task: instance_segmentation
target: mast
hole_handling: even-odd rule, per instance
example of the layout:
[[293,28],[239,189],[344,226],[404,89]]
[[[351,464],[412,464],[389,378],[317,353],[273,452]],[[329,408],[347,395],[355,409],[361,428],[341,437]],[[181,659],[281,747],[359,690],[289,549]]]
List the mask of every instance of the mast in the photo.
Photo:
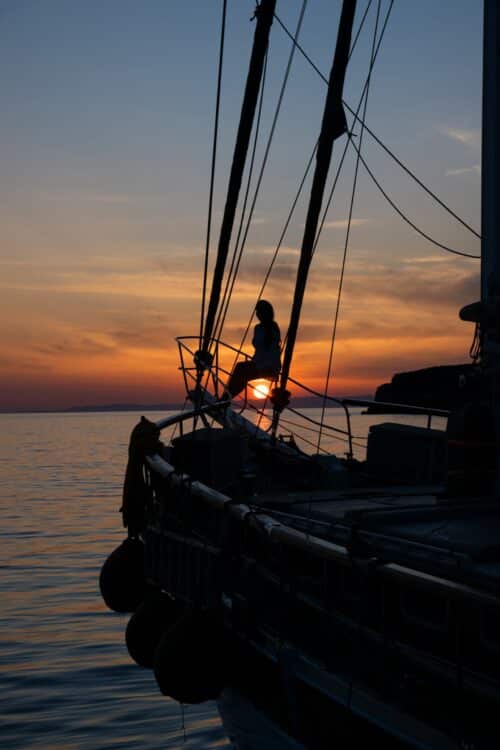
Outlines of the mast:
[[499,338],[500,320],[500,222],[498,214],[500,207],[500,98],[498,90],[500,83],[500,5],[497,0],[484,0],[483,53],[483,99],[482,122],[482,211],[481,217],[482,231],[481,260],[481,305],[483,312],[482,328],[484,337],[483,346],[483,364],[490,380],[494,422],[496,478],[494,490],[496,497],[500,497],[500,344]]
[[481,198],[481,301],[464,306],[460,311],[460,319],[474,322],[479,325],[480,337],[480,372],[481,376],[480,399],[490,416],[490,443],[485,443],[493,452],[495,481],[491,491],[500,499],[500,228],[498,212],[500,205],[500,145],[498,135],[500,131],[500,98],[498,90],[500,83],[500,5],[497,0],[484,0],[483,31],[482,147]]
[[482,236],[481,299],[484,305],[494,301],[491,297],[498,297],[500,292],[500,227],[498,216],[500,204],[500,98],[498,89],[500,84],[500,5],[497,0],[484,0],[483,55],[483,98],[482,121]]
[[256,25],[252,51],[234,152],[219,240],[216,263],[212,283],[211,294],[205,321],[202,350],[202,358],[206,360],[209,352],[211,338],[220,297],[221,288],[229,247],[250,138],[268,44],[270,30],[275,10],[276,0],[261,0],[255,11]]
[[356,0],[344,0],[341,15],[333,63],[330,75],[316,158],[316,163],[301,250],[301,254],[297,273],[294,297],[280,382],[280,387],[274,397],[274,403],[278,412],[287,400],[286,388],[297,332],[308,273],[312,257],[325,186],[331,159],[334,140],[343,134],[347,128],[342,102],[342,94],[350,46],[356,4]]

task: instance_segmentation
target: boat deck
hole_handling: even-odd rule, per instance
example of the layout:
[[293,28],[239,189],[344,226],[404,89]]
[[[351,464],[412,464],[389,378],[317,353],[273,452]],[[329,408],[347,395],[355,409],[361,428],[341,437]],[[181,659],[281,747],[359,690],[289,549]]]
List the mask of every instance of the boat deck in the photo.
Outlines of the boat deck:
[[391,486],[362,489],[357,488],[334,491],[305,491],[259,496],[259,505],[277,514],[280,520],[303,529],[307,527],[314,533],[349,548],[353,555],[377,561],[398,563],[453,580],[473,584],[497,594],[500,590],[500,503],[484,498],[445,499],[443,486]]

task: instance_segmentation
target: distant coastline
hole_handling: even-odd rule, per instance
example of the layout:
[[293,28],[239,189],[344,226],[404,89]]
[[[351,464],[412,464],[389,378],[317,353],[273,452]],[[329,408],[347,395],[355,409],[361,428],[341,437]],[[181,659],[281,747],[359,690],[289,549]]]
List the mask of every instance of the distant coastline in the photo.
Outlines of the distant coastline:
[[167,411],[177,410],[182,408],[182,403],[141,404],[126,403],[122,404],[86,405],[77,405],[66,408],[42,409],[29,408],[23,409],[0,409],[0,414],[61,414],[105,412]]
[[[375,395],[337,395],[337,399],[358,399],[372,402],[365,405],[368,414],[389,414],[402,413],[398,406],[403,407],[403,413],[408,413],[408,405],[418,407],[415,413],[424,408],[451,410],[462,405],[465,397],[471,388],[477,388],[480,381],[473,376],[477,369],[472,363],[433,366],[394,374],[390,382],[377,386]],[[149,404],[133,403],[97,404],[89,405],[76,405],[63,409],[42,409],[38,408],[12,409],[0,408],[0,414],[71,413],[153,412],[162,412],[177,411],[183,408],[183,402],[166,402]],[[292,406],[302,408],[322,408],[323,400],[321,396],[292,397]],[[249,399],[253,405],[263,405],[261,400]],[[468,392],[464,389],[462,380],[468,384]],[[330,408],[335,408],[334,402],[329,401]]]
[[[171,403],[141,404],[139,403],[127,403],[96,405],[77,405],[62,409],[35,409],[31,408],[23,409],[0,409],[0,414],[53,414],[59,413],[66,414],[83,413],[142,412],[154,412],[176,411],[183,408],[183,402],[173,402]],[[298,397],[293,400],[293,405],[302,408],[320,408],[323,403],[322,397]],[[337,398],[348,398],[371,399],[372,395],[359,395],[355,396],[340,396]],[[251,400],[252,404],[253,403],[258,405],[259,401]]]

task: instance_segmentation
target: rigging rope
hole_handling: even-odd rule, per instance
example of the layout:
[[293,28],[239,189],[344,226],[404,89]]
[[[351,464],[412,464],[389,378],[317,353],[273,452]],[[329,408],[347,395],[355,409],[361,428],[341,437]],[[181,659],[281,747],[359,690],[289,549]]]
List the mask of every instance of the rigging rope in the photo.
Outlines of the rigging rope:
[[[362,102],[361,100],[356,113],[347,104],[346,107],[353,115],[356,121],[360,122],[364,130],[375,139],[378,144],[397,162],[399,166],[403,169],[432,197],[446,210],[467,228],[477,236],[480,236],[473,229],[464,222],[422,183],[411,172],[378,138],[368,127],[365,122],[365,118],[358,115],[359,109]],[[313,153],[294,201],[282,233],[280,239],[259,294],[260,298],[266,285],[275,262],[276,258],[294,212],[299,197],[314,157]],[[279,18],[275,16],[277,21],[281,25],[292,40],[294,48],[298,48],[304,56],[308,59],[304,52],[298,43],[297,39],[293,37],[283,25]],[[476,257],[468,254],[453,250],[439,243],[434,243],[444,249],[466,257]],[[360,153],[360,149],[356,149],[355,143],[351,143],[358,152],[357,164],[361,160],[368,172],[367,164]],[[242,340],[240,348],[243,346],[251,324],[250,320]],[[226,308],[222,322],[224,322],[227,312],[227,305],[229,304],[230,294],[226,302]],[[323,76],[310,59],[309,61],[321,77]],[[420,232],[425,238],[432,242],[432,238],[424,233]],[[322,222],[315,244],[318,242],[320,233],[323,226]],[[370,1],[365,12],[365,17],[370,6],[372,0]],[[234,283],[236,277],[234,276],[230,291],[232,291]],[[358,31],[355,41],[358,40],[360,29]],[[397,211],[399,209],[388,199]],[[420,230],[408,221],[418,232]],[[401,211],[397,212],[406,220]],[[348,148],[349,140],[346,144],[346,149]],[[247,232],[249,224],[250,219],[247,224]],[[381,189],[377,182],[375,181],[380,190]],[[374,180],[373,174],[370,174]],[[381,34],[379,45],[382,36]]]
[[[317,150],[317,142],[310,158],[289,212],[272,258],[257,297],[257,302],[260,300],[265,289],[285,237],[299,199]],[[243,347],[250,329],[253,317],[253,309],[239,347],[240,351]]]
[[297,272],[295,290],[279,386],[275,391],[274,399],[275,415],[273,430],[274,434],[277,424],[277,415],[288,401],[289,394],[286,389],[307,278],[314,248],[325,185],[330,164],[334,140],[346,132],[347,128],[342,102],[342,93],[350,47],[356,0],[344,0],[342,8],[337,39],[318,142],[317,156],[301,248],[301,253]]
[[[316,142],[295,196],[293,201],[275,250],[257,297],[257,302],[261,299],[268,281],[273,269],[299,199],[303,188],[316,154],[318,143]],[[301,23],[300,19],[294,36],[283,25],[279,18],[275,13],[275,19],[284,29],[292,42],[292,50],[297,49],[305,55],[304,51],[298,42],[298,35]],[[373,0],[369,0],[350,50],[348,59],[349,60],[355,49],[365,22],[370,7]],[[240,343],[239,349],[242,350],[250,329],[253,317],[253,309]],[[334,183],[334,187],[337,183],[343,164],[348,147],[346,142],[344,150],[338,169]],[[328,205],[329,205],[334,189],[332,188]],[[358,105],[358,112],[361,105],[362,98]],[[325,218],[324,216],[321,223],[322,228]],[[319,238],[319,236],[316,241],[315,248]],[[316,71],[322,76],[319,70]],[[310,61],[313,66],[315,65]]]
[[[237,275],[243,249],[243,242],[238,253],[238,248],[242,234],[246,210],[254,167],[262,113],[265,85],[267,70],[267,54],[264,65],[264,67],[258,109],[254,140],[250,162],[247,184],[241,212],[240,222],[224,290],[221,301],[217,319],[214,328],[214,334],[215,338],[219,338],[221,334],[225,321],[234,283]],[[232,282],[233,270],[234,272],[234,278]]]
[[[372,54],[372,58],[369,75],[365,83],[358,107],[358,112],[362,105],[364,95],[368,88],[371,73],[373,69],[387,25],[392,8],[394,0],[391,1],[378,42]],[[316,228],[317,233],[315,237],[311,253],[311,261],[316,249],[321,231],[323,227],[325,219],[340,173],[347,149],[348,145],[346,142],[342,158],[329,198],[327,205],[323,214],[319,230]],[[291,347],[287,341],[284,365],[281,378],[281,389],[283,392],[283,382],[288,376],[287,365],[289,366],[286,355]],[[275,425],[273,429],[276,429],[278,417],[276,413],[275,418]],[[376,40],[375,36],[374,45]]]
[[205,312],[208,272],[208,267],[212,217],[216,159],[218,135],[221,93],[224,46],[225,42],[225,33],[227,10],[227,0],[223,0],[219,57],[216,100],[215,118],[213,139],[208,210],[205,251],[201,310],[200,323],[200,340],[199,344],[200,350],[202,345],[203,329]]
[[[343,104],[349,112],[356,120],[362,124],[366,131],[376,142],[396,163],[403,170],[434,200],[448,213],[479,239],[481,239],[481,234],[464,220],[417,177],[402,161],[393,151],[386,146],[383,142],[366,123],[362,123],[357,113],[343,99]],[[322,72],[302,47],[297,42],[297,48],[304,58],[323,81],[327,84],[327,79]],[[279,17],[275,13],[275,18],[278,23],[287,36],[293,40],[293,36]]]
[[[313,256],[316,250],[326,218],[342,169],[349,145],[349,141],[347,140],[340,160],[327,203],[325,207],[318,232],[315,241],[313,249]],[[369,73],[365,82],[356,111],[357,117],[362,105],[365,95],[367,91],[372,70],[379,52],[383,37],[387,27],[394,0],[391,0],[375,51],[372,56],[372,62],[369,69]],[[320,394],[323,399],[323,404],[326,404],[326,400],[336,400],[324,393]],[[314,151],[305,173],[303,180],[304,181],[313,159],[315,151]],[[350,51],[351,56],[359,36],[359,31],[354,43]],[[362,25],[365,21],[367,16],[367,12],[371,4],[370,2],[363,17]],[[291,377],[288,381],[298,385]],[[273,259],[273,264],[276,257],[279,247],[278,247]],[[266,283],[270,273],[270,269],[264,283]],[[251,323],[249,323],[246,333],[247,333]],[[312,390],[305,388],[312,393]],[[302,187],[302,183],[299,192],[299,194]]]
[[[364,84],[358,104],[355,112],[355,116],[359,121],[359,112],[362,106],[369,84],[370,77],[377,57],[379,53],[382,41],[385,34],[392,9],[395,0],[391,0],[390,4],[387,10],[383,25],[380,34],[373,57],[373,63],[370,64],[368,74]],[[340,176],[340,167],[343,163],[347,151],[349,146],[349,141],[347,140],[344,147],[344,150],[338,171],[332,186],[329,197],[324,210],[315,245],[315,251],[319,240],[320,236],[324,226],[338,180]],[[363,122],[364,129],[367,129]]]
[[[364,130],[369,133],[384,150],[395,160],[397,164],[409,174],[415,181],[449,213],[474,234],[479,237],[478,233],[471,227],[467,224],[423,184],[382,142],[368,127],[365,122],[363,117],[358,116],[359,111],[362,99],[355,113],[348,105],[345,105],[354,117],[356,121],[360,122]],[[443,249],[452,252],[456,254],[474,258],[478,257],[471,254],[460,252],[436,242],[428,235],[424,233],[409,221],[386,196],[387,198],[398,212],[413,228],[420,233],[429,241],[433,242]],[[338,171],[324,214],[316,242],[317,244],[335,188],[339,174]],[[393,4],[394,0],[391,1],[381,33],[375,54],[377,54],[387,23]],[[323,80],[326,80],[322,74],[307,55],[297,42],[299,49]],[[295,41],[279,18],[275,18],[295,44]],[[349,139],[345,147],[341,162],[342,163],[349,143],[355,146],[352,142],[351,135],[349,133]],[[359,152],[360,150],[356,149],[363,164],[367,168],[366,162]],[[261,294],[270,274],[271,268],[270,268],[261,291]],[[381,188],[375,180],[373,173],[371,175],[380,190]],[[246,338],[248,331],[249,325],[245,334]],[[273,261],[273,265],[276,257],[276,252]],[[309,164],[306,172],[306,174],[309,168]],[[358,38],[359,32],[356,38]]]
[[[314,427],[308,427],[304,425],[282,417],[281,415],[280,420],[280,425],[290,426],[302,431],[312,432],[316,435],[319,430]],[[358,437],[353,436],[352,441],[352,445],[364,450],[366,449],[367,438],[362,436]],[[330,435],[330,438],[337,441],[348,444],[348,434],[346,431],[345,436]],[[308,443],[317,449],[317,441],[313,442],[311,439]],[[331,455],[330,451],[323,448],[319,448],[326,454]],[[305,440],[302,435],[297,433],[297,438],[300,440]],[[313,424],[317,427],[321,426],[319,422],[313,420]],[[325,428],[328,429],[335,429],[326,423]],[[304,418],[304,415],[297,411],[297,415]]]
[[[277,258],[278,254],[287,231],[316,153],[318,143],[316,143],[300,183],[274,253],[258,295],[257,302],[261,298],[270,276]],[[313,253],[315,252],[319,239],[333,195],[336,186],[338,182],[348,148],[348,143],[346,142],[333,184],[327,205],[323,215],[317,237],[316,238]],[[349,60],[353,53],[358,41],[370,7],[373,0],[369,0],[367,7],[364,13],[356,36],[349,52]],[[253,311],[241,340],[239,347],[240,351],[243,347],[251,325],[253,315]],[[293,46],[302,51],[297,39],[297,35],[292,36],[289,31],[285,28],[288,35],[292,40]],[[362,104],[364,92],[366,88],[366,81],[356,112],[357,115]],[[279,17],[275,16],[280,24]],[[294,382],[290,377],[290,382]],[[286,341],[286,336],[283,345]]]
[[[333,363],[333,359],[343,286],[352,219],[357,185],[361,147],[364,131],[362,126],[359,146],[358,157],[356,161],[348,218],[348,223],[347,227],[337,295],[337,299],[331,340],[327,371],[324,390],[321,417],[321,424],[324,420],[326,407],[326,402]],[[369,92],[372,74],[376,58],[392,7],[392,2],[386,17],[386,24],[384,24],[378,46],[377,43],[377,35],[380,16],[381,4],[381,0],[378,0],[377,10],[371,52],[369,69],[366,84],[364,88],[363,123],[366,119]],[[323,429],[321,426],[318,436],[317,450],[320,450]]]
[[359,158],[367,172],[379,190],[387,201],[403,220],[419,234],[434,245],[446,251],[455,255],[476,259],[480,259],[480,255],[478,255],[454,249],[436,240],[422,230],[403,213],[382,187],[367,164],[365,159],[360,153],[358,147],[350,136],[349,142],[358,153]]
[[[290,73],[293,60],[295,55],[296,45],[292,44],[283,79],[265,150],[264,155],[255,190],[241,246],[239,252],[236,268],[229,292],[229,296],[219,329],[219,335],[222,330],[227,314],[230,300],[239,268],[243,251],[248,235],[264,172],[268,159],[271,145],[274,137],[275,131]],[[295,41],[299,36],[308,2],[308,0],[303,0],[301,11],[297,23],[294,37]],[[251,324],[251,318],[248,327],[249,328]]]
[[254,39],[236,139],[218,245],[217,257],[213,275],[211,293],[204,325],[202,350],[198,363],[201,367],[212,359],[210,351],[214,324],[219,304],[223,276],[227,258],[247,153],[260,86],[265,56],[268,46],[269,35],[275,9],[276,0],[262,0],[257,7],[255,14],[257,21],[254,35]]
[[350,50],[348,58],[349,62],[359,39],[365,22],[373,0],[369,0],[361,21]]
[[[288,405],[287,410],[299,417],[310,423],[316,425],[314,426],[320,427],[321,423],[313,418],[308,416],[293,408]],[[347,437],[349,436],[349,432],[340,428],[337,428],[331,425],[326,425],[326,429],[328,429],[331,431]]]

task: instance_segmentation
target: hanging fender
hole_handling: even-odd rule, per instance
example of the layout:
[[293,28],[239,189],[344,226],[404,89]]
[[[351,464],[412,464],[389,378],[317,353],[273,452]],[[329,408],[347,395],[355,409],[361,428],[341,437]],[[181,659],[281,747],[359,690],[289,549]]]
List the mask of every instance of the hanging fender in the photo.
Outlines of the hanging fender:
[[226,683],[228,664],[226,642],[222,625],[215,616],[210,613],[194,610],[185,614],[168,630],[163,635],[156,650],[154,662],[155,677],[162,693],[182,703],[195,704],[217,698]]
[[139,666],[152,669],[154,665],[154,655],[163,633],[174,625],[181,615],[182,611],[181,605],[169,595],[158,589],[152,589],[147,594],[130,619],[127,626],[125,637],[127,648],[131,657]]
[[108,557],[102,567],[99,578],[99,583],[101,595],[106,605],[112,610],[119,613],[125,613],[134,612],[144,598],[147,586],[144,574],[144,543],[137,537],[128,537]]

